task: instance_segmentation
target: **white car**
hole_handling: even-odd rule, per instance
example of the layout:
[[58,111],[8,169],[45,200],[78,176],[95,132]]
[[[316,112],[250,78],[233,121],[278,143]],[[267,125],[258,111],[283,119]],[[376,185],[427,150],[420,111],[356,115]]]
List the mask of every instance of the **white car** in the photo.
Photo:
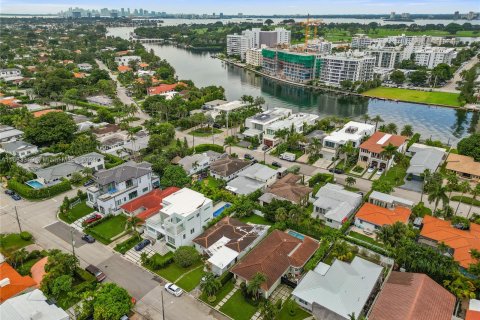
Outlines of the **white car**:
[[378,175],[379,175],[383,174],[384,170],[385,169],[380,169],[375,173]]
[[367,170],[368,173],[370,173],[374,171],[375,169],[375,167],[371,166],[373,167],[369,167]]
[[183,292],[183,290],[179,287],[172,283],[167,283],[165,286],[165,290],[170,293],[177,297],[181,296]]

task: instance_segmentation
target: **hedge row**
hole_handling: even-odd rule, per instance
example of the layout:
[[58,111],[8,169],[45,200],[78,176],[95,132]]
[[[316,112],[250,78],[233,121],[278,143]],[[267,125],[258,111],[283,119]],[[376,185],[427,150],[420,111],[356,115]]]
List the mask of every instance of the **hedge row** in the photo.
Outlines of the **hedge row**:
[[219,277],[218,280],[221,282],[222,286],[224,285],[233,278],[233,273],[232,273],[228,271],[226,272]]
[[156,271],[162,268],[164,268],[174,262],[173,253],[169,252],[163,256],[158,255],[160,254],[155,254],[150,258],[148,259],[146,263],[147,267],[154,271]]
[[70,181],[66,179],[55,185],[38,189],[34,189],[29,186],[19,182],[13,179],[8,181],[8,188],[14,191],[21,196],[25,198],[34,200],[37,199],[41,199],[50,198],[57,195],[72,189]]
[[321,244],[319,248],[312,257],[306,264],[304,268],[306,271],[311,270],[312,270],[317,266],[320,261],[322,261],[329,251],[333,244],[325,239]]
[[453,196],[452,195],[451,200],[464,203],[467,204],[472,204],[475,206],[479,206],[480,208],[480,201],[467,196]]
[[[213,151],[224,154],[224,150],[223,146],[214,144],[201,144],[196,146],[195,147],[195,151],[196,153],[200,153],[208,151]],[[191,148],[192,153],[193,152],[193,148]]]
[[124,241],[120,243],[115,246],[114,250],[122,254],[124,254],[132,248],[143,239],[139,235],[135,235],[125,241]]
[[389,257],[391,256],[391,253],[387,250],[360,240],[352,237],[344,236],[343,239],[349,242],[368,249],[382,255]]
[[310,187],[312,187],[321,182],[325,184],[328,183],[333,182],[334,178],[332,174],[323,173],[319,173],[313,176],[312,176],[308,182]]
[[121,158],[111,154],[103,154],[105,158],[105,167],[106,169],[110,169],[114,167],[118,166],[124,163],[125,161]]

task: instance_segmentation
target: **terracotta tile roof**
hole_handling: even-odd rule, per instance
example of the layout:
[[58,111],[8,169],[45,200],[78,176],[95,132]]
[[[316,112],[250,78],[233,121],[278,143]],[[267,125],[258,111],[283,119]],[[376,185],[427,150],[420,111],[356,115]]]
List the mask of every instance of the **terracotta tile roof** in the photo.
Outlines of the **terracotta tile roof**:
[[8,106],[13,107],[19,106],[18,102],[21,101],[13,97],[7,97],[5,98],[0,99],[0,104],[1,104]]
[[35,281],[37,285],[35,286],[40,289],[41,282],[46,273],[45,270],[45,266],[48,261],[48,257],[44,257],[35,263],[31,268],[30,272],[34,281]]
[[138,64],[140,65],[139,66],[143,68],[146,67],[150,66],[148,65],[150,64],[142,62]]
[[129,54],[129,50],[125,50],[123,51],[119,51],[114,54],[117,56],[122,56],[128,54]]
[[446,169],[460,173],[472,175],[476,176],[480,176],[480,162],[475,162],[472,157],[456,154],[450,153],[446,161],[447,162]]
[[270,193],[282,198],[298,204],[300,201],[311,193],[313,189],[297,183],[301,178],[300,176],[289,173],[284,177],[278,180],[268,188],[266,189],[265,193]]
[[129,66],[125,66],[121,65],[117,67],[117,70],[121,73],[128,72],[126,71],[130,71],[132,70]]
[[84,78],[86,77],[86,73],[80,72],[74,72],[73,74],[74,78]]
[[0,281],[4,279],[8,278],[10,283],[0,287],[0,303],[1,303],[10,298],[21,293],[30,288],[34,288],[36,286],[36,282],[29,276],[22,276],[12,267],[7,263],[5,262],[0,264]]
[[365,203],[359,210],[356,215],[356,218],[375,225],[378,226],[391,225],[397,222],[408,223],[408,221],[411,211],[409,208],[398,206],[392,209],[382,207],[369,203]]
[[248,281],[254,277],[257,272],[264,274],[267,278],[266,282],[261,285],[264,290],[268,290],[287,270],[290,266],[299,267],[303,267],[304,265],[319,247],[318,242],[311,238],[306,236],[303,241],[286,233],[279,230],[274,230],[271,234],[266,237],[262,242],[251,251],[236,265],[232,268],[231,272]]
[[37,118],[52,112],[63,112],[62,110],[56,109],[45,109],[47,110],[43,110],[37,111],[32,113],[35,118]]
[[468,310],[467,309],[465,320],[480,320],[480,311]]
[[[155,214],[159,212],[162,207],[162,202],[164,198],[180,190],[179,188],[175,187],[170,187],[163,190],[157,189],[152,190],[152,191],[121,206],[123,210],[131,214],[135,214],[136,217],[144,221]],[[140,212],[136,213],[138,209]]]
[[255,230],[255,226],[246,224],[236,219],[229,217],[225,217],[213,226],[205,231],[205,232],[192,241],[196,243],[204,248],[208,248],[223,237],[230,239],[230,240],[225,246],[235,251],[240,252],[250,245],[258,236],[258,234],[251,231]]
[[185,86],[187,84],[180,82],[179,82],[175,84],[161,84],[157,86],[147,88],[147,91],[149,95],[157,95],[165,93],[172,91],[179,85],[183,85]]
[[379,295],[372,309],[369,320],[451,320],[454,310],[456,300],[454,296],[440,285],[424,274],[397,272],[393,271],[387,281]]
[[[384,150],[383,147],[391,144],[399,148],[407,139],[407,137],[397,135],[393,135],[377,131],[368,139],[360,145],[360,149],[365,149],[371,152],[376,153],[380,153]],[[384,137],[388,135],[390,137]]]
[[463,268],[468,268],[470,264],[474,263],[475,261],[470,254],[471,249],[476,249],[480,251],[480,225],[472,223],[470,225],[470,230],[462,230],[452,227],[450,222],[430,216],[425,216],[423,220],[423,227],[420,234],[422,237],[433,240],[439,243],[443,242],[454,250],[454,258]]

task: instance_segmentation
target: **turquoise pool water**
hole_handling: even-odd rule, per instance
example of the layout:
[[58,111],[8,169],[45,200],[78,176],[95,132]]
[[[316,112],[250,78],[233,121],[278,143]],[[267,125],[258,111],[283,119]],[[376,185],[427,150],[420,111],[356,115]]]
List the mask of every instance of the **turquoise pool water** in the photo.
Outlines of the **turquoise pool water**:
[[289,234],[292,236],[297,238],[303,241],[305,237],[305,236],[299,233],[292,230],[289,230],[288,233]]
[[31,180],[24,183],[26,184],[34,189],[40,189],[44,187],[44,185],[38,181],[36,180]]
[[230,203],[226,203],[225,205],[218,209],[213,213],[213,217],[217,217],[218,216],[227,208],[231,206],[231,204]]

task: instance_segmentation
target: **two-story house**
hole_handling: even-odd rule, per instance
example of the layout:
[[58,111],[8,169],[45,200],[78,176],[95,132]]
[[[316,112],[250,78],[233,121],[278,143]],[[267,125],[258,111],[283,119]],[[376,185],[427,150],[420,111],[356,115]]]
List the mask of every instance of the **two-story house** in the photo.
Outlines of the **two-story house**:
[[139,62],[141,61],[141,57],[140,56],[132,55],[127,55],[123,56],[115,57],[115,62],[120,66],[129,66],[130,61],[134,61]]
[[154,238],[164,237],[168,246],[174,250],[181,246],[191,245],[193,239],[200,235],[203,231],[203,226],[207,224],[213,217],[213,203],[211,199],[207,198],[202,194],[187,188],[184,188],[162,199],[162,207],[159,213],[147,219],[146,222],[145,233]]
[[387,170],[393,165],[393,155],[389,157],[383,153],[385,147],[392,145],[395,147],[397,152],[402,153],[406,152],[407,137],[380,132],[375,132],[370,138],[363,142],[360,146],[358,164],[363,167],[369,167],[378,168],[383,170]]
[[254,137],[262,138],[268,126],[275,122],[286,118],[292,114],[292,110],[284,108],[274,108],[262,112],[246,119],[245,122],[245,126],[246,130],[242,133],[244,136],[253,138]]
[[87,188],[87,205],[96,208],[101,214],[115,214],[119,213],[121,209],[121,205],[151,191],[158,177],[152,173],[151,164],[146,162],[138,163],[131,161],[107,170],[100,170],[94,174],[95,185]]
[[222,158],[222,157],[226,157],[226,154],[223,154],[212,151],[208,151],[206,152],[189,156],[186,156],[178,161],[178,165],[182,166],[182,168],[186,171],[188,175],[191,175],[200,172],[209,168],[212,162]]
[[235,194],[240,195],[247,195],[254,192],[258,190],[265,190],[265,188],[270,186],[276,181],[277,177],[277,171],[265,165],[255,163],[244,170],[240,172],[236,178],[228,182],[226,189]]
[[331,159],[336,157],[338,150],[341,146],[346,144],[347,142],[351,142],[354,148],[358,148],[364,138],[372,135],[375,131],[375,126],[369,124],[352,121],[349,121],[342,129],[333,132],[329,135],[324,138],[323,143],[322,153],[326,159]]
[[276,136],[278,130],[293,130],[298,133],[303,133],[307,125],[309,126],[314,124],[319,117],[320,116],[312,114],[304,113],[297,113],[291,115],[287,118],[283,120],[277,121],[267,126],[265,134],[263,136],[263,144],[270,146],[275,146],[280,142],[280,138]]

